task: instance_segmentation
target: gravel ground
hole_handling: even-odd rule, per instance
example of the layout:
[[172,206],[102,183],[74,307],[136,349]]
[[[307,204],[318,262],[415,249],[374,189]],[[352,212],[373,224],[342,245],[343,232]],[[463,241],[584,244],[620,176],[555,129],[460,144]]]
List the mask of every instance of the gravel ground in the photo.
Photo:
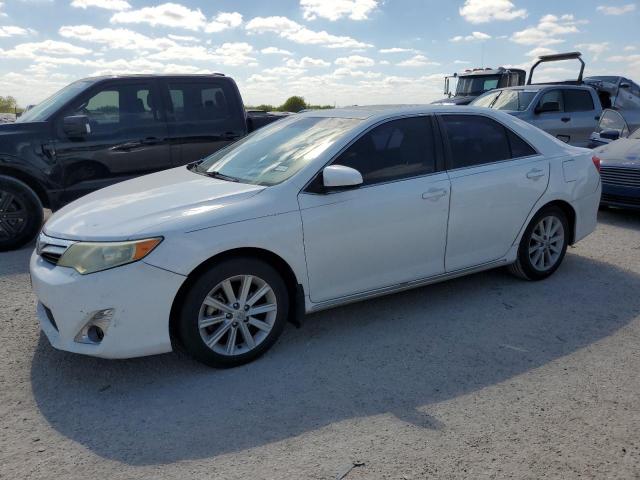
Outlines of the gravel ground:
[[345,479],[502,478],[640,478],[640,214],[601,210],[598,231],[569,251],[563,266],[551,279],[536,283],[523,282],[497,270],[309,316],[301,330],[289,327],[274,349],[256,363],[232,370],[210,370],[178,353],[125,361],[106,361],[54,351],[38,330],[26,268],[31,248],[0,254],[0,479],[54,478],[335,479],[346,473]]

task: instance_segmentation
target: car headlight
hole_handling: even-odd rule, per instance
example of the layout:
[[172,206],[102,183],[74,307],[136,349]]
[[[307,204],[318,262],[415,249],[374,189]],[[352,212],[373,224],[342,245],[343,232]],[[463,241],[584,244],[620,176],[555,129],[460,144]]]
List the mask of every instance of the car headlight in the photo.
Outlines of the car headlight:
[[162,240],[162,236],[157,238],[118,242],[78,242],[71,245],[64,253],[56,265],[73,268],[80,274],[88,274],[108,269],[138,261],[145,257],[154,250]]

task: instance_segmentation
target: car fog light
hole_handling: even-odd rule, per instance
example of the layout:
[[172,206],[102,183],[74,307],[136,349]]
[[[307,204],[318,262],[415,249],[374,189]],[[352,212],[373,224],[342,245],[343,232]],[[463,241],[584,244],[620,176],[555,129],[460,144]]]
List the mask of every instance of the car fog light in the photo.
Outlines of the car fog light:
[[114,311],[114,309],[105,309],[92,312],[88,321],[76,336],[75,341],[79,343],[91,344],[96,345],[101,343],[111,323]]

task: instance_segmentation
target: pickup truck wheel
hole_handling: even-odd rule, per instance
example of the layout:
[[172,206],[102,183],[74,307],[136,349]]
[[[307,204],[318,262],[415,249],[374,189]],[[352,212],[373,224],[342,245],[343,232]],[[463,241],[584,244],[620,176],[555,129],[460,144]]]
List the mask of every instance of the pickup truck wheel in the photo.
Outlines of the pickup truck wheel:
[[18,248],[29,242],[38,234],[43,222],[43,207],[37,195],[29,186],[17,179],[0,174],[0,251],[6,251]]
[[225,368],[237,366],[252,361],[268,350],[275,342],[281,333],[287,320],[289,300],[286,285],[277,271],[265,262],[250,258],[233,258],[214,265],[195,280],[185,296],[179,319],[179,331],[183,346],[194,358],[209,366]]

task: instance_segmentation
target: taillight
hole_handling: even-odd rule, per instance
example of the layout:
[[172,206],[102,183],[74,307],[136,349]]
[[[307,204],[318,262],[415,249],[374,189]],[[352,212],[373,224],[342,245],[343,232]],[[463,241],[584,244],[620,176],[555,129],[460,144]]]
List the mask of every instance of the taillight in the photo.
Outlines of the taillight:
[[594,165],[598,172],[600,172],[601,168],[601,159],[597,156],[593,156],[592,159]]

